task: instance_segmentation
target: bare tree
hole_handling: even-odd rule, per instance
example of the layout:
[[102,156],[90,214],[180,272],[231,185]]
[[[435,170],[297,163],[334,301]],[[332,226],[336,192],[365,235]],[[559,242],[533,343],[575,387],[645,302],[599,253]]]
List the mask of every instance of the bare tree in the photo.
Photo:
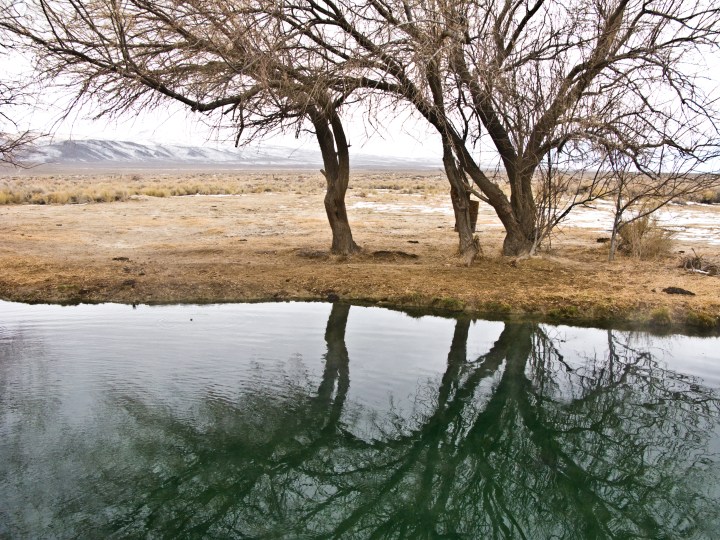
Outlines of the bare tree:
[[52,79],[76,93],[74,104],[91,102],[96,116],[112,116],[154,107],[169,99],[181,102],[195,112],[214,113],[217,123],[229,123],[237,132],[237,142],[276,131],[293,130],[298,134],[307,129],[313,132],[321,149],[327,186],[325,206],[333,234],[332,251],[343,255],[360,250],[353,240],[344,201],[349,179],[349,149],[341,117],[341,109],[350,94],[326,84],[334,68],[319,53],[306,45],[306,37],[273,14],[276,4],[270,1],[233,5],[217,0],[193,0],[186,2],[137,0],[98,2],[79,2],[71,0],[34,0],[18,6],[5,6],[0,25],[37,56],[40,77]]
[[397,41],[394,35],[404,23],[394,18],[388,4],[373,1],[357,2],[342,0],[321,0],[317,1],[292,0],[282,3],[273,13],[284,23],[301,32],[317,51],[321,51],[328,63],[336,67],[335,90],[359,89],[363,88],[390,105],[382,110],[394,115],[399,107],[414,107],[436,127],[441,136],[443,147],[443,163],[451,189],[451,196],[460,239],[458,252],[470,264],[479,252],[479,245],[471,227],[468,178],[455,155],[453,135],[448,129],[445,111],[455,106],[446,100],[453,97],[444,90],[443,81],[447,68],[444,57],[435,55],[436,50],[432,43],[424,43],[422,50],[410,50],[403,35]]
[[615,149],[608,148],[605,161],[606,173],[612,183],[613,217],[608,260],[613,261],[619,245],[618,237],[624,228],[634,223],[649,219],[658,211],[674,201],[689,197],[720,185],[720,177],[717,173],[697,172],[692,168],[688,169],[683,162],[675,160],[666,164],[666,157],[662,152],[657,155],[642,154],[633,156]]
[[[301,129],[307,120],[321,145],[329,189],[325,205],[334,231],[333,249],[341,253],[355,250],[343,202],[350,162],[339,112],[346,100],[361,90],[413,108],[439,132],[458,225],[461,252],[470,263],[479,250],[469,223],[469,192],[492,206],[506,230],[503,253],[515,256],[533,251],[567,212],[585,201],[579,192],[561,199],[568,182],[558,182],[559,162],[578,170],[603,159],[595,151],[611,138],[630,148],[655,148],[684,163],[688,175],[717,153],[720,117],[715,101],[705,93],[692,61],[719,48],[720,10],[709,0],[481,0],[362,0],[288,0],[281,3],[263,0],[233,6],[218,0],[163,1],[127,0],[91,2],[35,0],[23,19],[6,15],[2,26],[31,41],[43,54],[45,73],[67,79],[83,95],[102,96],[105,113],[154,105],[161,96],[178,100],[198,111],[222,110],[237,121],[239,128]],[[490,146],[501,163],[496,175],[484,170],[476,150]]]
[[[492,206],[506,229],[503,251],[509,256],[530,252],[538,237],[538,217],[535,194],[538,172],[548,155],[586,153],[595,141],[618,135],[630,145],[650,136],[651,145],[675,152],[687,164],[699,165],[716,151],[720,116],[714,99],[705,93],[691,60],[717,52],[720,9],[709,0],[578,0],[496,0],[470,1],[368,0],[359,4],[348,0],[317,0],[311,3],[316,24],[330,24],[353,39],[355,55],[366,60],[362,72],[356,68],[354,74],[360,84],[404,99],[426,118],[451,146],[460,170],[470,178],[484,201]],[[492,175],[483,170],[474,150],[485,142],[493,148],[501,163],[501,175]],[[323,41],[320,45],[329,50],[332,45]],[[594,163],[598,156],[586,156]]]

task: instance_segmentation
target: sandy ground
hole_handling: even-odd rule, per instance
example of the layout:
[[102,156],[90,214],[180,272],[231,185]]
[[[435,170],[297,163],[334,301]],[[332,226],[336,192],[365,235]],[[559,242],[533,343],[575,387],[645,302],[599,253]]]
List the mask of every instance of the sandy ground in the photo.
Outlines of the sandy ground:
[[[720,278],[690,273],[678,267],[681,250],[720,260],[719,236],[713,233],[720,221],[720,208],[703,205],[698,233],[691,235],[696,206],[672,207],[673,219],[685,225],[672,257],[646,262],[622,257],[612,263],[606,262],[607,247],[595,240],[608,234],[601,208],[583,211],[553,239],[551,248],[540,256],[518,260],[499,256],[503,230],[489,208],[482,208],[477,231],[485,254],[469,269],[454,257],[457,241],[445,186],[433,175],[362,173],[355,176],[347,201],[354,235],[364,252],[348,259],[329,256],[330,235],[322,205],[322,182],[312,173],[298,179],[287,173],[263,176],[262,189],[232,196],[202,195],[164,198],[136,196],[124,202],[54,205],[0,205],[0,299],[28,302],[198,303],[273,300],[332,300],[464,312],[475,315],[527,316],[584,323],[608,322],[669,329],[688,323],[697,327],[720,328]],[[691,290],[696,296],[668,295],[661,290],[671,286]]]

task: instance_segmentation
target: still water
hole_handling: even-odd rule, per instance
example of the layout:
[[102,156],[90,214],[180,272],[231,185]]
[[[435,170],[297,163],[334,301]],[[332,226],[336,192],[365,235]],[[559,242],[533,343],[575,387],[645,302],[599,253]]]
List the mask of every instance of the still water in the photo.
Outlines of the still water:
[[619,331],[412,316],[383,309],[304,303],[197,306],[31,306],[0,302],[0,538],[126,538],[720,538],[720,342],[719,338],[659,337]]

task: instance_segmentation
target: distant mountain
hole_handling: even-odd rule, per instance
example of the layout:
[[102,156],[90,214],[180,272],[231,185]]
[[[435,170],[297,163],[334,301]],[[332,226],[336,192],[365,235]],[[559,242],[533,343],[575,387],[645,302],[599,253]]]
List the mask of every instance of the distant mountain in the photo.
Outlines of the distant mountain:
[[[75,166],[84,168],[131,167],[154,168],[189,168],[202,167],[235,168],[239,169],[250,168],[294,169],[303,168],[319,169],[323,166],[320,151],[273,146],[242,148],[219,148],[197,147],[162,144],[146,144],[128,141],[90,140],[67,140],[56,142],[40,143],[27,150],[22,157],[23,161],[33,164]],[[365,169],[418,169],[439,168],[443,165],[439,159],[417,158],[398,158],[359,153],[351,153],[351,167]]]

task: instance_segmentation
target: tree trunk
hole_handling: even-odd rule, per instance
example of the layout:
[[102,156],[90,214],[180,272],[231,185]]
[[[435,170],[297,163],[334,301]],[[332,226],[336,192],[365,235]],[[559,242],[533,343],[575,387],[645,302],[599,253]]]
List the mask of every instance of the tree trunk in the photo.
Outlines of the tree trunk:
[[518,163],[515,168],[515,177],[510,179],[511,194],[510,201],[517,227],[510,229],[506,228],[507,233],[503,247],[504,255],[515,256],[531,254],[536,245],[537,226],[536,219],[536,206],[532,189],[531,181],[534,171],[533,167],[530,171],[523,163]]
[[458,254],[467,266],[471,266],[480,251],[479,241],[474,235],[470,212],[470,199],[467,187],[458,169],[449,141],[443,141],[443,163],[451,188],[451,197],[459,240]]
[[503,244],[503,255],[508,256],[517,256],[528,255],[532,250],[534,243],[532,238],[528,239],[524,232],[518,227],[517,229],[507,230],[506,228],[506,235]]
[[322,171],[327,183],[326,193],[324,201],[325,209],[332,232],[331,252],[340,255],[348,255],[360,251],[359,246],[354,242],[345,204],[345,196],[349,181],[349,151],[341,121],[335,110],[325,114],[314,108],[308,111],[316,132],[316,136],[323,158],[324,167]]
[[325,209],[332,232],[332,237],[331,252],[335,254],[348,255],[360,251],[359,246],[354,242],[347,214],[345,202],[345,196],[346,190],[337,178],[333,179],[326,173],[327,187],[324,202]]
[[615,205],[611,239],[609,248],[608,261],[612,262],[614,260],[617,249],[617,244],[618,236],[621,225],[624,208],[622,202],[624,184],[621,182],[619,186],[615,201]]
[[610,244],[609,248],[608,261],[610,262],[614,261],[617,250],[618,240],[619,231],[621,226],[621,214],[619,209],[616,209],[616,213],[613,222]]
[[523,227],[521,219],[516,213],[512,203],[496,183],[490,180],[480,168],[465,147],[464,142],[456,135],[449,139],[453,149],[457,154],[459,163],[463,171],[467,173],[480,190],[487,198],[487,202],[492,206],[505,229],[506,235],[503,245],[503,255],[510,256],[518,256],[530,253],[534,242],[534,213],[530,222],[532,223],[531,232],[526,232]]
[[[503,245],[503,254],[509,256],[524,255],[530,253],[534,244],[534,210],[530,219],[532,227],[525,226],[521,224],[522,217],[517,215],[513,205],[500,187],[485,174],[470,153],[465,145],[465,140],[456,133],[444,115],[438,113],[438,109],[429,107],[421,99],[414,99],[413,103],[421,114],[436,128],[443,141],[443,146],[450,145],[457,158],[456,166],[470,177],[486,198],[488,203],[492,206],[505,229],[506,235]],[[452,174],[448,174],[448,178],[452,185]],[[533,190],[528,190],[531,199]],[[446,152],[444,148],[444,163]],[[526,232],[522,229],[532,229]]]

